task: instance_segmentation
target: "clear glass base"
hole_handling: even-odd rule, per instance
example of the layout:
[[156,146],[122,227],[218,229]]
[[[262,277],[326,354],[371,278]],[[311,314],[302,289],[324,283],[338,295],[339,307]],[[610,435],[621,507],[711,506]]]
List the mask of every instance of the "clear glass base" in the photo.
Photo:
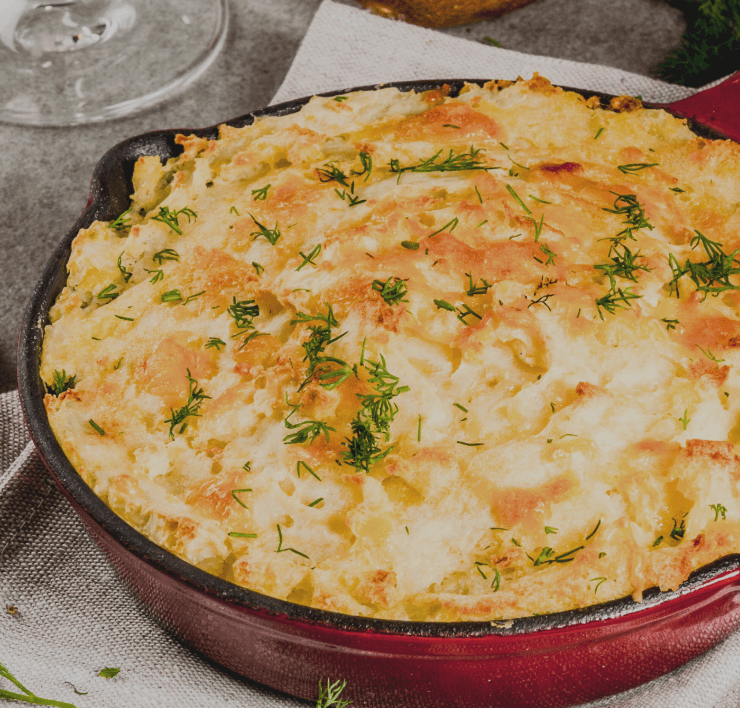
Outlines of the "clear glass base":
[[228,0],[4,0],[0,1],[0,121],[39,126],[66,126],[118,118],[149,107],[176,94],[202,74],[219,52],[225,39],[228,22]]

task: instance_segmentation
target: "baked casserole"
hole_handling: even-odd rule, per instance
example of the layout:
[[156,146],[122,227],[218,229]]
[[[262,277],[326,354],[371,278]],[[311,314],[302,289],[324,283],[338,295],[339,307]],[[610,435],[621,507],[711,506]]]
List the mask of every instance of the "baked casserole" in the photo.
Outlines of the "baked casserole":
[[404,93],[392,88],[312,99],[299,113],[261,118],[243,128],[221,126],[218,140],[179,135],[182,154],[163,165],[157,157],[141,157],[135,166],[131,207],[112,222],[96,222],[73,241],[66,286],[52,309],[41,362],[49,418],[61,447],[88,484],[121,517],[159,545],[206,571],[272,597],[352,615],[419,621],[494,620],[561,611],[642,593],[646,588],[676,589],[693,570],[740,549],[740,464],[734,450],[740,439],[740,210],[740,146],[695,136],[683,121],[624,96],[608,104],[560,89],[536,75],[531,80],[466,86],[455,99],[442,90]]

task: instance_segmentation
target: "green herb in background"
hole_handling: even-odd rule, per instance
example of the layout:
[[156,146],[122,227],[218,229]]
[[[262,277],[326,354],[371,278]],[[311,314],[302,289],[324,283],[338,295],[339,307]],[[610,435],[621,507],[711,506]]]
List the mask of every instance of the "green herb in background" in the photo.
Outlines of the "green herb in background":
[[[0,677],[4,678],[17,686],[23,693],[17,693],[0,688],[0,699],[9,700],[15,700],[38,705],[55,706],[59,708],[75,708],[74,704],[42,698],[35,695],[21,684],[1,662],[0,665]],[[339,705],[338,703],[326,703],[324,704],[319,704],[321,707]],[[343,683],[336,694],[338,695],[344,687]]]
[[332,683],[327,679],[325,689],[320,680],[319,685],[319,696],[316,704],[316,708],[345,708],[350,705],[353,701],[342,699],[340,696],[346,686],[346,681],[341,682],[338,680]]
[[683,11],[687,22],[687,29],[682,38],[682,46],[671,54],[661,65],[658,70],[658,75],[668,81],[688,86],[698,87],[730,73],[740,67],[740,0],[670,0],[671,4]]

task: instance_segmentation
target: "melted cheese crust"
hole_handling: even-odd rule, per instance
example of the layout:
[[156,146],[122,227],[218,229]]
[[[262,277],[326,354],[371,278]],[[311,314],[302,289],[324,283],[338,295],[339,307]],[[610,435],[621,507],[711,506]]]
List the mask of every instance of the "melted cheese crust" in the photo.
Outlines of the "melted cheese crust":
[[[678,265],[708,261],[695,239],[696,230],[731,254],[740,246],[740,145],[695,137],[681,120],[622,96],[606,108],[535,78],[468,87],[455,99],[438,90],[417,94],[385,89],[336,99],[315,97],[298,114],[260,118],[246,128],[221,127],[218,141],[179,135],[183,153],[163,166],[155,156],[139,158],[129,227],[96,222],[74,240],[67,285],[51,311],[40,374],[51,387],[56,370],[76,375],[74,388],[45,398],[51,424],[65,452],[90,486],[115,512],[160,545],[199,567],[263,594],[347,614],[411,620],[492,620],[559,611],[640,593],[648,587],[677,588],[695,568],[740,549],[740,467],[735,446],[740,440],[740,290],[732,288],[705,297],[688,274],[671,287],[670,255]],[[371,362],[382,362],[397,379],[387,434],[371,427],[377,453],[366,470],[348,460],[353,421],[373,388]],[[324,355],[347,364],[347,379],[320,375],[342,365],[324,361],[310,373],[306,350],[322,321],[296,321],[328,311],[337,319]],[[609,276],[611,239],[621,233],[638,267]],[[434,157],[433,166],[464,153],[484,169],[399,171]],[[260,313],[237,328],[232,305],[253,299]],[[630,215],[623,195],[633,195],[645,221],[624,237]],[[388,303],[379,290],[391,278],[402,279],[408,293]],[[327,424],[317,436],[289,437],[310,427],[306,420]],[[163,207],[180,214],[174,227],[156,217]],[[170,423],[196,389],[191,415]],[[609,309],[609,295],[629,295]]]

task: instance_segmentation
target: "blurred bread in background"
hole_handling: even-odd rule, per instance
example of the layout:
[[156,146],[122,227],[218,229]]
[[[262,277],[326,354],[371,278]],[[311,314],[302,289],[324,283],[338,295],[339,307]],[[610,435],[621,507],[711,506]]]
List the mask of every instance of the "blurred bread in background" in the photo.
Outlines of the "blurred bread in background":
[[529,4],[535,0],[461,0],[454,2],[443,0],[358,0],[359,4],[365,7],[375,14],[427,27],[443,27],[469,23],[501,15]]

